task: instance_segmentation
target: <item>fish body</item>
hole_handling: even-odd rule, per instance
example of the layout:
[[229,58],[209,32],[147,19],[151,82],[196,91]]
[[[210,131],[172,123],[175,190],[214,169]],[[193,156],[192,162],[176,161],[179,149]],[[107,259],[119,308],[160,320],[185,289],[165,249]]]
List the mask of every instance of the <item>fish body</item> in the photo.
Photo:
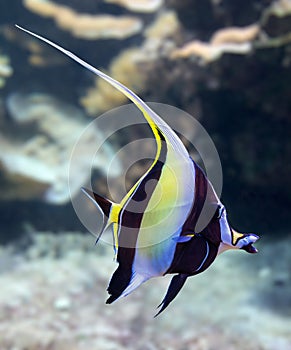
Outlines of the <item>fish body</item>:
[[19,28],[54,47],[103,79],[120,91],[132,101],[142,113],[153,133],[156,143],[156,153],[155,158],[147,171],[133,186],[119,203],[115,203],[87,189],[82,190],[90,198],[103,214],[103,226],[97,241],[107,227],[112,226],[113,230],[114,245],[118,266],[112,277],[108,287],[109,298],[106,303],[110,303],[129,294],[141,284],[150,278],[170,274],[174,274],[167,292],[161,304],[158,314],[164,310],[180,291],[188,277],[202,272],[212,264],[218,254],[229,249],[243,249],[250,253],[258,252],[252,245],[259,237],[254,234],[245,234],[236,232],[228,223],[226,211],[202,169],[195,163],[181,141],[172,129],[143,101],[136,94],[120,83],[87,63],[75,55],[49,40],[20,27]]

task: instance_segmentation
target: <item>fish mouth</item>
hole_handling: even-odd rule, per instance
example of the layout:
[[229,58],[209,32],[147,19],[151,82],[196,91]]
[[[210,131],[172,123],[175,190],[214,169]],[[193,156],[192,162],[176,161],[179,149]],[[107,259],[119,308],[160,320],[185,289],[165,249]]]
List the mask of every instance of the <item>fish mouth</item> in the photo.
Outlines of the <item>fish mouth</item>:
[[258,253],[258,249],[253,246],[252,243],[249,243],[249,244],[241,248],[242,249],[249,253],[255,254],[253,253]]
[[254,244],[259,238],[259,236],[254,234],[252,234],[249,236],[248,237],[250,241],[249,243],[241,248],[242,249],[249,253],[254,254],[254,253],[258,253],[258,249],[257,248],[253,246],[253,242]]

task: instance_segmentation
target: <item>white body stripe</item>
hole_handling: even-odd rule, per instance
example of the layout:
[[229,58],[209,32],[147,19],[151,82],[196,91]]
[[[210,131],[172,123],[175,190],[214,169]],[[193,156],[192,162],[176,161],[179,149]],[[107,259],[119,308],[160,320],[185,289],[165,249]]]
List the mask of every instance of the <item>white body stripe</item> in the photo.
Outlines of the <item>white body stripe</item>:
[[[173,238],[179,236],[183,225],[187,218],[192,207],[195,195],[195,169],[192,161],[188,164],[183,163],[182,169],[179,162],[175,163],[179,171],[175,171],[178,188],[176,201],[174,207],[172,202],[169,206],[163,207],[165,204],[161,202],[157,204],[152,211],[153,216],[160,211],[166,213],[160,222],[155,222],[155,226],[143,227],[143,220],[138,237],[137,244],[133,266],[133,272],[139,274],[143,275],[147,278],[163,275],[167,271],[171,264],[173,259],[177,243]],[[161,176],[161,183],[163,180],[163,170]],[[147,212],[143,215],[152,215]],[[185,180],[185,173],[187,175]]]
[[205,256],[202,262],[199,267],[195,270],[197,272],[202,268],[205,262],[208,257],[209,253],[209,245],[207,241],[208,240],[205,240],[207,247],[206,255]]
[[221,237],[222,242],[227,245],[232,246],[232,238],[231,231],[229,225],[227,221],[227,217],[226,210],[223,210],[221,217],[219,221],[220,225]]

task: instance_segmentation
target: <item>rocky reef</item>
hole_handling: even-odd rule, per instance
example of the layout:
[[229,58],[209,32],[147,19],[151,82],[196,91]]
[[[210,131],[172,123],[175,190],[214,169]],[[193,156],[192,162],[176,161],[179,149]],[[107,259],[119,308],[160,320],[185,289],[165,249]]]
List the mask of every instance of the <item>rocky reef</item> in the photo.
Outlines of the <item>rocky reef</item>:
[[[290,254],[287,249],[290,236],[278,242],[268,241],[258,247],[264,251],[253,259],[246,259],[245,253],[226,253],[219,257],[214,265],[204,274],[190,278],[182,291],[165,313],[154,319],[155,307],[161,300],[168,286],[169,278],[165,277],[147,282],[131,294],[111,305],[105,305],[108,280],[115,267],[112,258],[112,247],[102,243],[95,248],[91,237],[69,232],[58,235],[46,232],[38,233],[30,232],[28,243],[0,250],[1,271],[0,276],[1,289],[0,298],[0,349],[74,350],[93,349],[128,349],[141,350],[148,349],[171,350],[287,350],[291,350],[290,319],[291,312],[290,301]],[[281,260],[275,259],[279,253]]]

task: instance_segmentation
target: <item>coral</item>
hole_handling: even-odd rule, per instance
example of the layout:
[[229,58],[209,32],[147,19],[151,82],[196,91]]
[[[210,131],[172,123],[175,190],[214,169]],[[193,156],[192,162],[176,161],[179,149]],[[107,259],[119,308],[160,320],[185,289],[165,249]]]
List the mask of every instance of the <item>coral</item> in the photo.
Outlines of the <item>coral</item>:
[[277,0],[272,3],[263,13],[261,20],[261,24],[262,30],[264,34],[261,41],[258,43],[258,47],[274,47],[285,46],[291,42],[291,0]]
[[163,0],[104,0],[106,1],[104,2],[117,4],[131,11],[138,12],[148,13],[157,11],[163,4]]
[[241,28],[235,27],[224,28],[219,30],[214,33],[210,41],[212,45],[218,45],[228,43],[243,43],[248,42],[254,40],[257,36],[259,32],[260,28],[257,24],[254,24],[249,26]]
[[175,12],[173,11],[167,10],[169,11],[165,11],[159,15],[155,21],[147,28],[146,27],[145,34],[146,38],[156,38],[160,40],[162,40],[166,38],[171,37],[176,35],[180,28],[180,24],[177,17]]
[[13,71],[12,67],[10,66],[10,62],[8,57],[4,55],[0,55],[0,88],[4,86],[6,78],[10,77],[12,75]]
[[[139,68],[139,64],[138,64],[141,52],[138,48],[132,48],[123,51],[120,55],[115,58],[110,65],[108,74],[112,77],[125,84],[128,88],[132,89],[137,93],[141,91],[144,85],[144,76]],[[85,96],[81,99],[81,103],[89,114],[94,116],[99,112],[103,112],[126,102],[127,98],[122,94],[103,80],[96,78],[94,87],[90,88]]]
[[125,39],[140,32],[142,28],[142,23],[140,19],[130,16],[126,16],[98,15],[80,14],[68,7],[56,4],[54,2],[47,0],[24,0],[24,6],[31,11],[42,16],[53,18],[59,27],[72,33],[76,37],[90,40],[101,39],[108,39],[112,38],[117,39]]
[[[126,49],[113,59],[108,70],[108,74],[139,94],[144,90],[146,83],[146,74],[145,63],[159,58],[162,53],[161,47],[165,48],[167,53],[173,47],[167,48],[167,38],[173,37],[179,30],[179,23],[173,11],[165,11],[159,15],[154,23],[145,30],[145,39],[139,48],[134,48]],[[94,86],[88,90],[85,96],[81,99],[81,103],[89,114],[95,116],[97,113],[105,111],[124,103],[128,100],[126,97],[103,80],[96,78]]]
[[16,45],[20,47],[29,52],[28,61],[31,65],[41,67],[45,67],[55,65],[63,64],[67,61],[63,57],[53,50],[49,50],[48,46],[44,45],[38,41],[37,41],[30,37],[28,37],[23,40],[23,37],[18,29],[10,25],[5,25],[2,30],[3,35],[7,41],[14,45]]
[[[140,49],[141,53],[140,58],[140,62],[142,62],[144,67],[145,62],[149,66],[157,60],[159,60],[163,57],[169,57],[170,52],[176,47],[175,42],[180,34],[180,24],[174,11],[167,10],[169,11],[164,11],[159,14],[150,26],[147,27],[144,32],[145,39]],[[153,69],[150,66],[149,69]]]
[[[35,93],[27,95],[14,94],[8,98],[7,106],[11,116],[19,129],[15,130],[14,138],[1,137],[0,170],[0,176],[5,179],[5,186],[2,181],[1,199],[7,199],[20,198],[24,199],[35,198],[41,198],[45,201],[57,204],[66,203],[70,198],[68,183],[68,176],[70,157],[72,148],[87,125],[83,113],[78,109],[59,101],[48,95]],[[102,133],[95,129],[89,129],[85,140],[74,159],[74,163],[70,168],[73,179],[70,183],[70,191],[72,196],[77,194],[88,179],[90,172],[84,171],[84,166],[91,163],[92,159],[86,155],[86,149],[94,149]],[[97,168],[106,172],[105,167],[113,152],[109,146],[103,149],[103,153],[98,154],[98,158],[94,159],[93,168]],[[120,173],[120,166],[116,163],[115,172],[110,174],[113,176]],[[27,129],[31,130],[25,137],[20,133]]]
[[185,45],[181,48],[173,51],[171,56],[173,59],[182,58],[186,58],[192,56],[196,56],[202,59],[206,63],[217,60],[222,54],[227,53],[245,54],[251,51],[252,47],[250,43],[234,44],[227,44],[213,45],[199,41],[200,40],[196,40],[192,42]]
[[278,1],[274,1],[272,5],[270,6],[269,11],[270,12],[280,17],[283,17],[287,15],[291,14],[291,1],[289,0],[276,0]]
[[171,56],[173,59],[190,57],[191,56],[195,56],[200,57],[203,61],[207,63],[213,61],[217,59],[224,53],[228,53],[245,54],[251,51],[252,47],[251,41],[255,39],[259,32],[259,25],[253,25],[248,27],[240,28],[226,28],[219,30],[215,33],[213,35],[209,43],[207,43],[197,40],[195,40],[183,46],[182,48],[176,49],[173,51]]

